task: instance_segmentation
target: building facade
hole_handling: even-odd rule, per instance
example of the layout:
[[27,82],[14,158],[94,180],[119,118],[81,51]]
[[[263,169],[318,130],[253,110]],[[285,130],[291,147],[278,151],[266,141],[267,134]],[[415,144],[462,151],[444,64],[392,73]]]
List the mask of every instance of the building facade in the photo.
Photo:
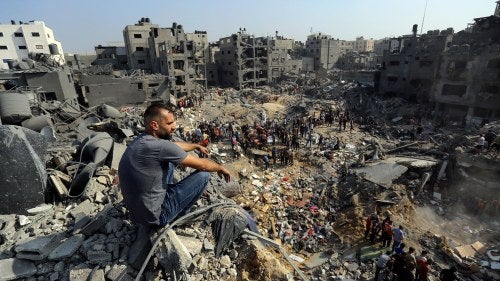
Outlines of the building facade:
[[[500,119],[500,15],[494,15],[488,17],[476,18],[471,30],[462,31],[456,34],[449,48],[441,54],[440,62],[432,92],[432,100],[435,104],[435,111],[437,115],[456,120],[462,121],[469,125],[477,124]],[[500,0],[495,10],[497,14],[500,4]]]
[[228,37],[222,38],[218,41],[219,51],[215,55],[215,62],[218,66],[218,73],[220,81],[222,87],[232,87],[239,88],[254,87],[264,85],[270,80],[268,59],[269,61],[269,51],[271,44],[269,37],[255,37],[246,33],[246,30],[240,28],[240,31]]
[[339,58],[340,57],[350,51],[354,50],[354,41],[349,41],[337,39],[333,38],[329,35],[319,33],[317,34],[309,35],[306,42],[306,52],[305,56],[314,58],[314,70],[325,69],[331,69],[336,67],[336,64]]
[[[416,25],[415,24],[412,35],[405,35],[389,41],[392,44],[388,47],[393,52],[385,52],[382,61],[379,92],[391,96],[397,96],[417,101],[429,101],[433,84],[439,64],[439,60],[441,53],[447,50],[447,46],[451,41],[453,37],[453,29],[428,31],[427,34],[417,35]],[[392,46],[393,42],[397,42],[397,46]]]
[[127,59],[128,65],[130,69],[139,69],[143,70],[148,73],[152,73],[152,65],[149,50],[149,42],[150,32],[152,28],[158,28],[158,25],[152,24],[149,18],[141,18],[136,24],[132,25],[127,25],[123,31],[124,40],[127,53]]
[[54,62],[60,65],[65,65],[65,59],[61,43],[55,39],[53,32],[50,28],[47,27],[43,21],[16,22],[11,20],[11,24],[0,24],[0,69],[9,69],[9,61],[20,61],[29,58],[29,53],[40,53],[49,55]]

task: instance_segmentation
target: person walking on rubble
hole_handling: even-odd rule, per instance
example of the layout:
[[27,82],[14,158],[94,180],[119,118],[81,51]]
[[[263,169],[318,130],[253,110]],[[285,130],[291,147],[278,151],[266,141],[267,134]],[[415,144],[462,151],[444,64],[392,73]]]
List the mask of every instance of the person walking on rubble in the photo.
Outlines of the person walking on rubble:
[[399,228],[393,228],[392,233],[393,231],[393,242],[392,251],[393,251],[398,247],[400,246],[402,242],[405,237],[405,234],[404,229],[402,225],[400,225]]
[[[223,166],[205,158],[199,158],[187,152],[196,150],[204,155],[208,155],[208,149],[196,143],[172,142],[172,136],[177,126],[173,109],[163,104],[156,103],[148,106],[144,114],[145,132],[136,137],[129,145],[125,151],[119,164],[119,172],[120,186],[125,205],[130,213],[132,220],[153,230],[164,226],[172,221],[182,212],[187,212],[203,193],[210,178],[209,172],[216,172],[228,182],[230,181],[230,172]],[[180,165],[193,168],[197,170],[177,183],[173,184],[173,171],[175,166]]]

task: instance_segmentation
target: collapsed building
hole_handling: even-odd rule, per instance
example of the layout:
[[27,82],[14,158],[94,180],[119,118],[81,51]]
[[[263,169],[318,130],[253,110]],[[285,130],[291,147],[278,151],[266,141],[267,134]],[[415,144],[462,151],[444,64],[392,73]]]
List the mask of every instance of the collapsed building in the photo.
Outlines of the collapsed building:
[[240,31],[228,37],[222,38],[218,41],[218,50],[215,54],[214,60],[218,67],[218,75],[221,87],[231,87],[240,88],[255,87],[265,85],[283,76],[284,73],[293,73],[297,74],[303,70],[302,61],[296,56],[294,56],[295,42],[291,39],[287,39],[281,36],[272,37],[256,37],[247,33],[245,29],[240,29]]
[[[417,35],[417,24],[413,28],[413,35],[404,36],[397,38],[397,48],[389,46],[390,51],[385,52],[382,64],[379,93],[391,96],[397,96],[423,103],[433,103],[435,118],[447,119],[458,121],[466,125],[478,124],[497,119],[499,114],[499,95],[500,91],[499,76],[499,48],[500,22],[498,14],[486,17],[476,18],[470,27],[455,34],[453,29],[429,31],[425,34]],[[396,41],[392,40],[388,42],[392,45]],[[495,14],[499,13],[496,7]]]
[[128,58],[128,62],[130,69],[139,69],[143,70],[147,73],[160,73],[166,76],[169,82],[169,93],[175,97],[181,97],[193,92],[198,87],[206,88],[206,66],[208,55],[208,38],[206,32],[202,31],[196,31],[192,34],[184,32],[182,25],[173,22],[172,28],[162,28],[155,24],[151,23],[149,18],[142,18],[136,25],[127,25],[123,31]]

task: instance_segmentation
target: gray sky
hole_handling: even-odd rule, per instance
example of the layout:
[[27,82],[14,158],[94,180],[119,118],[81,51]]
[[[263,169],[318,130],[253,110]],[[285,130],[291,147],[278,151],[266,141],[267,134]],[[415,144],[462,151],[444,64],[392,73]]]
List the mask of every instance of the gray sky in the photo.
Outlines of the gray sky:
[[[353,40],[358,36],[377,39],[411,33],[412,25],[416,23],[421,27],[426,0],[253,0],[249,1],[233,0],[144,0],[140,1],[122,0],[2,0],[0,12],[0,23],[5,24],[13,20],[19,21],[40,20],[53,30],[55,38],[62,43],[64,51],[68,53],[83,52],[93,52],[96,45],[106,45],[110,42],[123,40],[122,31],[126,25],[135,24],[141,17],[149,17],[154,24],[158,24],[162,27],[170,27],[174,21],[183,25],[186,33],[196,30],[207,30],[210,43],[236,32],[244,26],[248,33],[258,36],[274,35],[276,30],[283,36],[304,42],[309,34],[319,32],[341,39]],[[495,0],[427,0],[427,7],[423,31],[453,27],[456,31],[463,30],[474,18],[492,15],[495,8]]]

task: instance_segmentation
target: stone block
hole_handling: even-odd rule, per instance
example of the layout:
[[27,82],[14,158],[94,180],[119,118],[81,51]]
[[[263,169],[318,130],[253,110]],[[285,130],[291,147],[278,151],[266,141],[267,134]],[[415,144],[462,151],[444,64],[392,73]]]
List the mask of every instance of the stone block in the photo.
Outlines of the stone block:
[[54,234],[47,236],[38,237],[29,241],[22,243],[18,244],[15,248],[16,253],[17,253],[16,257],[24,259],[39,261],[45,259],[54,248],[59,244],[63,237],[61,233],[57,233],[59,234]]
[[177,236],[181,242],[188,250],[192,257],[200,253],[203,246],[203,242],[198,239],[191,237],[183,236],[179,235]]
[[79,234],[71,237],[65,240],[62,244],[57,247],[49,254],[48,258],[51,260],[58,260],[66,258],[72,256],[78,249],[82,244],[85,238],[83,235]]
[[70,270],[69,279],[69,281],[87,281],[89,276],[92,271],[92,269],[88,268],[84,268],[80,269],[74,269]]
[[95,205],[94,203],[87,199],[79,204],[74,208],[70,211],[70,215],[74,218],[77,218],[80,213],[82,213],[88,216],[92,215]]
[[95,218],[89,223],[82,228],[81,233],[85,235],[89,236],[93,234],[106,224],[108,221],[108,220],[107,216],[103,215],[100,215]]
[[109,262],[113,259],[112,258],[111,253],[108,253],[104,251],[100,250],[101,251],[90,250],[86,252],[86,256],[88,261],[93,264],[99,264]]
[[188,250],[177,236],[173,230],[168,230],[165,237],[162,241],[157,251],[157,255],[159,264],[168,272],[175,270],[176,271],[186,271],[189,267],[193,261],[191,256]]
[[33,262],[14,258],[10,258],[8,259],[4,259],[0,260],[0,280],[12,280],[29,277],[33,275],[37,272],[37,269]]
[[119,281],[127,274],[127,270],[128,270],[126,265],[115,265],[107,272],[106,277],[112,281]]
[[103,269],[100,269],[93,271],[90,275],[88,279],[88,281],[105,281],[104,271]]

